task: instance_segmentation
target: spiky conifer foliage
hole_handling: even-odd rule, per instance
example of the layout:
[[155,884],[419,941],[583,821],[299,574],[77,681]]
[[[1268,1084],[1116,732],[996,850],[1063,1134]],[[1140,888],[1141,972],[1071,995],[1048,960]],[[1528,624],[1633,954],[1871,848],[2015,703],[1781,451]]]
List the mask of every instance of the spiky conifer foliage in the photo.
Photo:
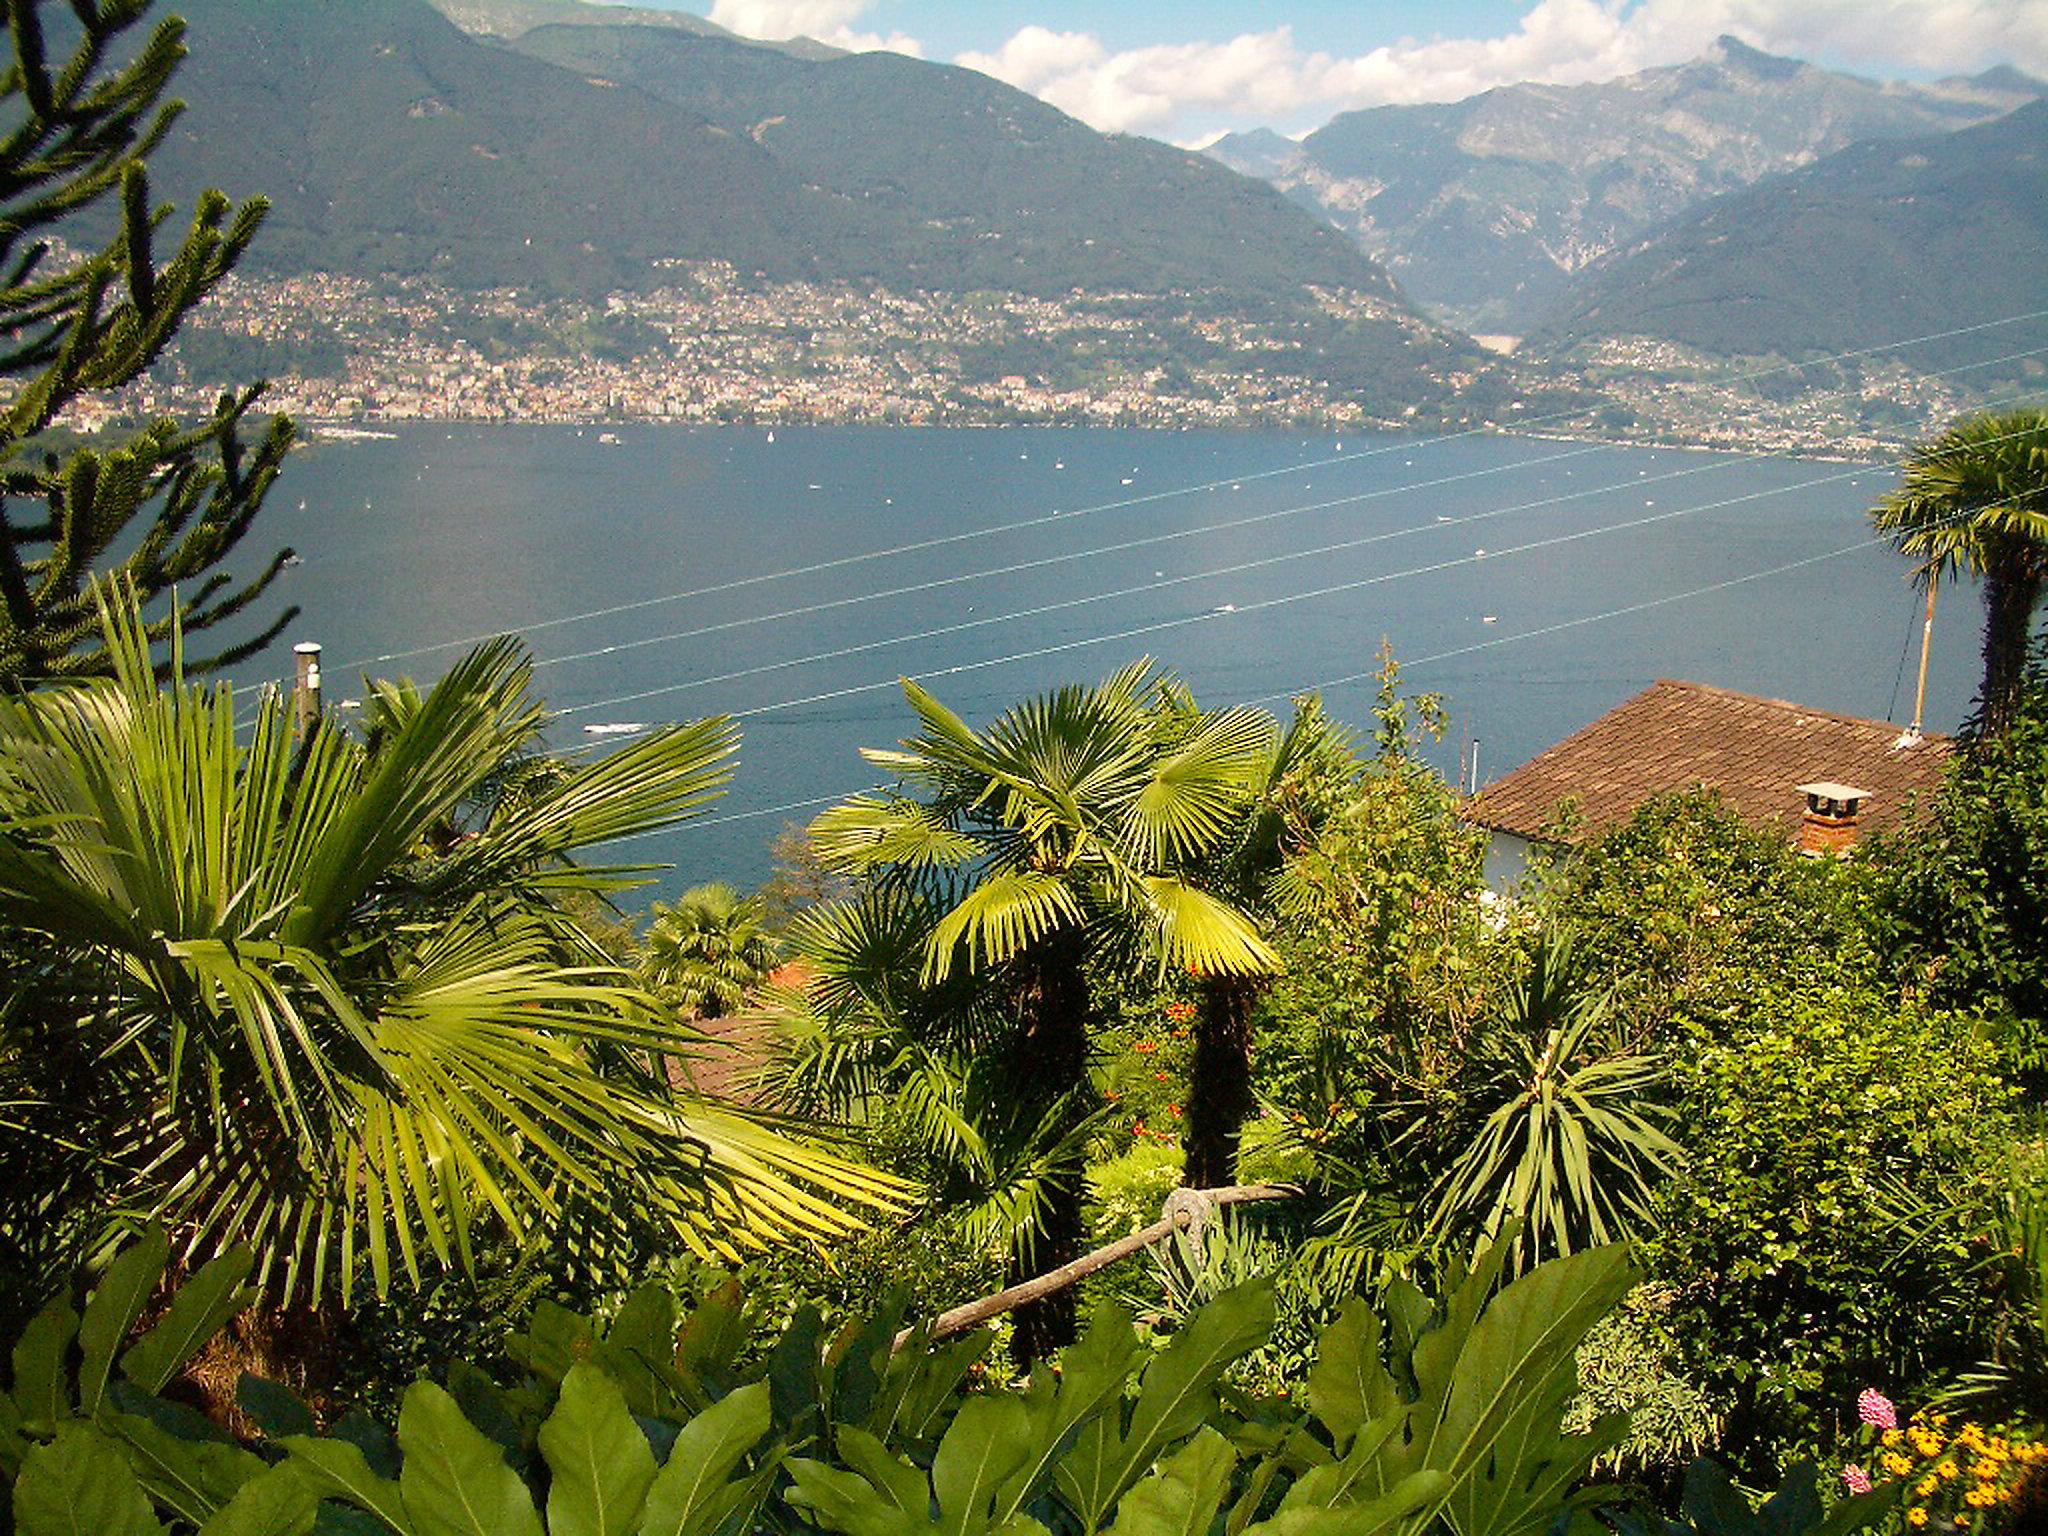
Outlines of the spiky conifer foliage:
[[[261,198],[235,206],[219,191],[203,192],[178,247],[160,262],[157,239],[173,209],[153,203],[145,163],[182,111],[165,93],[184,52],[184,22],[169,16],[146,28],[149,0],[4,0],[13,56],[0,92],[0,430],[0,680],[107,672],[91,580],[116,576],[147,605],[152,641],[201,633],[243,613],[263,596],[291,553],[283,550],[245,581],[220,568],[244,538],[293,440],[290,421],[274,415],[248,443],[242,431],[261,386],[223,393],[209,418],[195,426],[160,417],[117,440],[63,448],[52,431],[80,401],[131,385],[154,363],[185,319],[237,264],[266,212]],[[295,615],[287,610],[256,634],[184,663],[188,672],[224,665],[266,646]]]

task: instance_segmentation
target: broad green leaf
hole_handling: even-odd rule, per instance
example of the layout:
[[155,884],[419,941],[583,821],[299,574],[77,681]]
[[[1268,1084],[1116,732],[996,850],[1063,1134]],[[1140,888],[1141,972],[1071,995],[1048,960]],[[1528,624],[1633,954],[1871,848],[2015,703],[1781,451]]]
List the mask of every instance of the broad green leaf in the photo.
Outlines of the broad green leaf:
[[1104,1413],[1086,1424],[1054,1470],[1061,1495],[1090,1530],[1099,1528],[1120,1499],[1169,1445],[1191,1434],[1204,1423],[1214,1403],[1215,1385],[1229,1363],[1266,1341],[1273,1327],[1274,1305],[1270,1283],[1253,1282],[1223,1293],[1196,1312],[1175,1340],[1146,1367],[1127,1425],[1119,1426],[1117,1413]]
[[[469,1422],[515,1457],[530,1449],[538,1429],[539,1413],[537,1409],[524,1424],[519,1410],[523,1405],[513,1391],[500,1386],[485,1371],[466,1360],[457,1359],[451,1363],[444,1384]],[[527,1389],[516,1389],[521,1398]]]
[[282,1442],[293,1463],[302,1467],[312,1485],[325,1497],[341,1500],[373,1515],[398,1536],[417,1536],[405,1508],[398,1483],[375,1474],[360,1447],[346,1440],[292,1437]]
[[932,1491],[938,1507],[938,1530],[945,1536],[980,1536],[991,1527],[991,1509],[1002,1481],[1027,1461],[1031,1447],[1031,1420],[1022,1404],[1006,1394],[971,1397],[963,1406],[941,1442],[931,1470]]
[[77,1335],[82,1354],[78,1383],[79,1412],[89,1417],[97,1408],[113,1365],[114,1356],[138,1318],[163,1275],[169,1256],[169,1240],[163,1229],[156,1226],[116,1257],[88,1302]]
[[626,1536],[638,1520],[656,1469],[653,1452],[628,1411],[620,1386],[599,1366],[579,1363],[565,1376],[555,1409],[539,1430],[539,1448],[549,1468],[548,1527],[551,1536]]
[[912,1515],[884,1496],[863,1476],[807,1458],[793,1458],[787,1465],[794,1484],[788,1495],[789,1503],[807,1512],[815,1524],[846,1536],[927,1536],[931,1528],[925,1517]]
[[594,1356],[624,1391],[627,1407],[636,1414],[676,1417],[674,1395],[666,1378],[673,1369],[676,1323],[673,1297],[666,1286],[650,1284],[631,1294],[619,1310]]
[[649,1487],[635,1536],[711,1536],[724,1516],[712,1518],[739,1462],[770,1429],[770,1388],[766,1382],[756,1382],[733,1392],[683,1425],[666,1462]]
[[542,1524],[528,1488],[505,1460],[503,1450],[469,1423],[452,1397],[430,1381],[417,1381],[406,1392],[401,1407],[397,1439],[405,1458],[399,1481],[402,1504],[418,1536],[541,1536]]
[[1637,1279],[1625,1246],[1589,1250],[1540,1265],[1494,1296],[1459,1347],[1426,1336],[1416,1351],[1416,1368],[1423,1395],[1410,1421],[1429,1454],[1423,1465],[1450,1473],[1454,1481],[1443,1511],[1462,1536],[1510,1536],[1541,1531],[1596,1458],[1625,1434],[1625,1421],[1604,1422],[1587,1435],[1567,1436],[1560,1430],[1564,1408],[1577,1391],[1576,1353],[1593,1326],[1612,1311]]
[[145,1393],[159,1393],[176,1374],[226,1322],[256,1300],[256,1292],[243,1286],[255,1262],[252,1250],[242,1246],[216,1257],[180,1286],[164,1317],[121,1357],[121,1372]]
[[845,1466],[865,1478],[884,1501],[918,1521],[927,1520],[932,1496],[926,1473],[906,1459],[889,1451],[881,1440],[871,1432],[855,1427],[841,1426],[836,1437],[836,1447]]
[[1377,1315],[1363,1299],[1352,1299],[1320,1338],[1316,1362],[1306,1385],[1306,1397],[1312,1411],[1342,1449],[1365,1423],[1395,1409],[1399,1396],[1380,1359],[1381,1326]]
[[69,1411],[67,1356],[78,1329],[78,1317],[67,1304],[54,1300],[33,1318],[18,1339],[12,1352],[14,1398],[24,1426],[35,1433],[48,1434]]
[[1298,1505],[1279,1509],[1272,1518],[1245,1527],[1245,1536],[1373,1536],[1414,1529],[1415,1517],[1440,1502],[1450,1479],[1438,1471],[1423,1471],[1409,1475],[1383,1495],[1359,1502],[1324,1506]]
[[1139,1340],[1128,1313],[1110,1307],[1095,1317],[1081,1339],[1061,1353],[1058,1371],[1036,1370],[1023,1400],[1032,1423],[1032,1455],[1004,1482],[996,1509],[999,1519],[1015,1513],[1037,1495],[1047,1470],[1081,1426],[1111,1410],[1121,1408],[1126,1382],[1150,1353]]
[[59,1426],[54,1442],[30,1449],[15,1485],[13,1500],[15,1536],[163,1536],[164,1530],[118,1444],[89,1425],[72,1421]]
[[[141,1401],[135,1405],[149,1409],[151,1414],[102,1411],[100,1424],[126,1446],[131,1468],[151,1498],[194,1524],[200,1524],[226,1505],[248,1482],[263,1474],[266,1464],[251,1451],[221,1439],[194,1439],[165,1426],[177,1424],[180,1415],[163,1410],[184,1406]],[[124,1395],[124,1402],[135,1402],[133,1395]]]
[[286,1460],[245,1484],[226,1505],[202,1525],[197,1536],[305,1536],[312,1531],[321,1496],[313,1480],[299,1464]]
[[592,1356],[596,1343],[588,1319],[545,1297],[534,1308],[525,1333],[514,1335],[507,1341],[507,1353],[532,1374],[557,1387],[573,1365]]
[[1118,1503],[1115,1522],[1110,1529],[1114,1536],[1207,1536],[1228,1488],[1237,1457],[1230,1443],[1214,1429],[1206,1426],[1184,1448],[1162,1462],[1154,1473],[1137,1483]]

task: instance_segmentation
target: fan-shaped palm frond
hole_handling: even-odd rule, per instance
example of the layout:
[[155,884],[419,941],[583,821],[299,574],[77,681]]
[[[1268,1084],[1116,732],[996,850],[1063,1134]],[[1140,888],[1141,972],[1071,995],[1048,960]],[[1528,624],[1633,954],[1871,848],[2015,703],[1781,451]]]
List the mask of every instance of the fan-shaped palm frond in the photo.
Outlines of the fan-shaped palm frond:
[[672,1005],[707,1018],[723,1016],[737,1010],[776,967],[777,950],[762,925],[760,904],[722,884],[707,884],[687,890],[673,906],[654,903],[644,938],[640,974],[651,989]]
[[1980,697],[1983,729],[1993,737],[2005,734],[2016,714],[2025,676],[2027,648],[2034,615],[2048,586],[2048,412],[2036,408],[1967,418],[1912,453],[1899,489],[1872,510],[1873,525],[1918,565],[1923,582],[1964,575],[1982,577],[1986,612],[1983,683]]
[[576,1201],[626,1208],[707,1253],[852,1229],[857,1208],[889,1203],[892,1183],[669,1087],[660,1062],[692,1045],[630,976],[594,962],[594,946],[548,893],[615,884],[617,872],[583,870],[568,861],[581,846],[676,821],[719,791],[736,738],[721,720],[657,734],[474,829],[450,850],[438,834],[510,751],[527,749],[540,714],[525,697],[526,659],[505,642],[466,656],[433,689],[383,713],[376,752],[327,722],[294,749],[281,699],[262,700],[248,744],[236,742],[232,694],[173,681],[159,690],[132,606],[104,612],[115,677],[0,700],[0,919],[57,947],[91,1005],[38,1026],[75,1032],[140,1086],[104,1134],[122,1169],[121,1201],[178,1223],[193,1248],[249,1239],[285,1286],[349,1284],[364,1258],[381,1290],[395,1264],[464,1263],[479,1218],[523,1236]]

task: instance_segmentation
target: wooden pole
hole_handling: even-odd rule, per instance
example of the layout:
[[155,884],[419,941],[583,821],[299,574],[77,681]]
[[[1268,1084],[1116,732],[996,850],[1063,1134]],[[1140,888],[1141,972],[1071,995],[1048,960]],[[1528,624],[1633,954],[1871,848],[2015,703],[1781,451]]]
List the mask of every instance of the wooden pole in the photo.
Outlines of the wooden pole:
[[1938,582],[1934,574],[1930,572],[1925,620],[1923,628],[1923,646],[1919,666],[1913,722],[1908,735],[1915,742],[1921,738],[1924,715],[1924,703],[1931,648],[1931,638]]
[[321,679],[320,662],[322,647],[318,642],[300,642],[294,646],[296,669],[294,693],[294,734],[304,738],[321,715]]
[[[1059,1268],[945,1312],[932,1322],[926,1336],[929,1343],[958,1334],[1015,1308],[1057,1292],[1196,1223],[1206,1211],[1230,1205],[1289,1199],[1302,1193],[1298,1186],[1263,1184],[1176,1192],[1167,1203],[1168,1214],[1147,1228],[1091,1252]],[[908,1327],[897,1334],[891,1352],[901,1351],[918,1331]]]

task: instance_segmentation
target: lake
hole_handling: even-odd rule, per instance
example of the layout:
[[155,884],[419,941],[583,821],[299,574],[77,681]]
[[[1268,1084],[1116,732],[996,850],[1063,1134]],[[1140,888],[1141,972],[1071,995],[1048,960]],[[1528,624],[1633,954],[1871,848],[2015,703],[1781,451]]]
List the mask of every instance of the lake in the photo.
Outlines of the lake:
[[[621,857],[678,865],[663,888],[711,878],[758,882],[782,825],[872,781],[856,749],[895,742],[910,721],[895,680],[912,674],[973,721],[1051,683],[1094,679],[1146,653],[1175,667],[1206,706],[1265,701],[1320,686],[1340,719],[1368,722],[1378,644],[1390,639],[1410,686],[1446,695],[1452,727],[1436,756],[1448,772],[1476,736],[1483,781],[1509,770],[1660,676],[1680,677],[1869,717],[1910,716],[1918,609],[1900,559],[1872,539],[1863,511],[1896,478],[1890,468],[1491,436],[1449,439],[1069,429],[745,428],[419,426],[295,455],[247,547],[296,546],[303,559],[279,584],[305,611],[283,643],[235,672],[238,683],[289,672],[289,641],[323,642],[328,701],[360,694],[362,672],[437,677],[469,636],[524,632],[563,747],[596,744],[580,727],[741,714],[745,741],[733,789],[702,821],[618,850]],[[1973,594],[1945,598],[1929,683],[1929,728],[1957,725],[1974,692],[1979,616]]]

